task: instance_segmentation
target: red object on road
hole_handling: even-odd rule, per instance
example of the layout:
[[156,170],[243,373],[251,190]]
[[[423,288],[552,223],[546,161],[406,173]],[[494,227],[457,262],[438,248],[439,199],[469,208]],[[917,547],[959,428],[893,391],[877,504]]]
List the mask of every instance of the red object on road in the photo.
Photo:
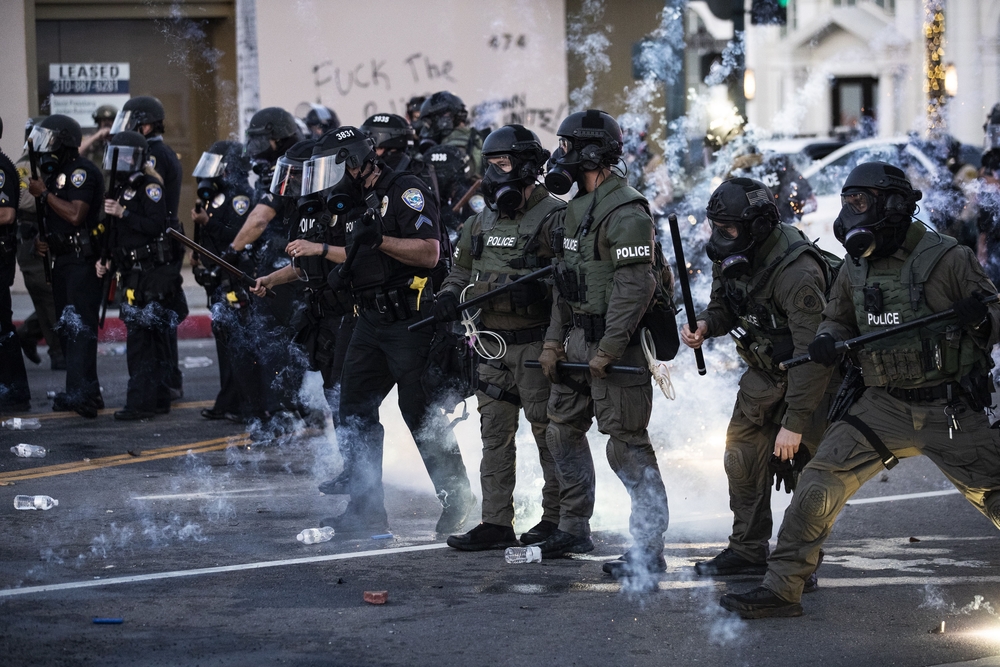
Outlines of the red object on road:
[[365,591],[363,595],[365,602],[372,604],[379,605],[386,604],[388,600],[388,591]]

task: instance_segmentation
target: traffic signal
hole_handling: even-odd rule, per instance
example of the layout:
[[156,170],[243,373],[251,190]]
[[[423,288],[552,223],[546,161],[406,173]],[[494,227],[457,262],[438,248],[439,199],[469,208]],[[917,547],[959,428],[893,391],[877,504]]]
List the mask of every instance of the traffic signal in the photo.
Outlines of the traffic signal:
[[788,0],[752,0],[751,11],[751,23],[754,25],[769,25],[774,24],[785,25],[787,22],[787,8]]

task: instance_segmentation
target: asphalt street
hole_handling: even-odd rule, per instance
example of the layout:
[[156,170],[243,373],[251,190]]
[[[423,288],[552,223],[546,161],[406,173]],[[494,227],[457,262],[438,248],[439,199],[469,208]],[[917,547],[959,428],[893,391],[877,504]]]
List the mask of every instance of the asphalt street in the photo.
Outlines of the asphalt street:
[[[720,594],[756,586],[755,578],[697,578],[691,564],[715,554],[725,545],[729,524],[719,435],[735,392],[727,390],[720,409],[708,410],[711,394],[673,405],[657,395],[654,436],[673,512],[666,538],[669,570],[649,593],[603,576],[600,564],[627,549],[627,498],[603,461],[604,438],[594,428],[589,437],[600,476],[594,552],[578,558],[508,566],[499,552],[458,553],[432,532],[440,507],[391,398],[385,403],[387,501],[393,538],[300,544],[295,534],[342,510],[347,497],[321,495],[315,485],[340,471],[332,430],[321,418],[286,419],[282,429],[267,430],[200,418],[218,388],[213,342],[196,339],[180,343],[185,362],[185,395],[168,415],[138,423],[115,422],[110,414],[123,403],[126,376],[122,344],[102,344],[99,371],[108,408],[95,421],[52,411],[45,392],[60,390],[64,374],[30,366],[34,414],[42,423],[37,431],[0,430],[0,664],[5,665],[728,665],[1000,665],[1000,534],[925,460],[908,460],[866,485],[842,514],[826,546],[819,591],[804,598],[803,618],[741,621],[717,607]],[[539,517],[537,458],[524,428],[519,436],[518,528],[525,529]],[[478,496],[478,422],[475,411],[455,428]],[[49,511],[15,511],[15,494],[48,494],[60,502]],[[7,450],[21,441],[49,448],[45,459],[19,459]],[[681,395],[699,379],[677,369],[673,380]],[[388,591],[384,606],[364,602],[365,591]],[[777,523],[787,500],[783,492],[774,497]]]

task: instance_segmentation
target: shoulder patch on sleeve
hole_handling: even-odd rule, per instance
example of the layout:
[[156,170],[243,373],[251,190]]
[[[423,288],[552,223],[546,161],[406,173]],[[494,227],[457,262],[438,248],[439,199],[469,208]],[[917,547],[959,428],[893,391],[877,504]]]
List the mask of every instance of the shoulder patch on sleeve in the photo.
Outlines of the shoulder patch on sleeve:
[[156,157],[154,156],[149,156],[146,161],[146,165],[147,165],[152,168],[155,169],[156,165]]
[[233,198],[232,203],[233,208],[237,215],[242,216],[249,210],[250,202],[249,197],[244,195],[240,195]]
[[414,210],[419,212],[423,210],[424,206],[424,200],[423,193],[417,188],[409,188],[402,194],[401,198],[405,204]]
[[154,202],[158,202],[161,200],[163,192],[161,186],[155,183],[151,183],[145,186],[145,191],[146,195]]
[[793,304],[796,309],[809,314],[818,314],[822,312],[826,305],[826,301],[822,294],[812,285],[803,285],[798,289],[793,298]]
[[73,171],[70,176],[70,181],[74,187],[79,188],[86,182],[87,178],[87,172],[84,168],[80,168]]
[[433,227],[433,222],[427,217],[421,214],[415,222],[415,228],[419,229],[425,224]]
[[1,169],[0,170],[0,188],[1,188],[5,185],[6,181],[6,172]]
[[388,195],[384,195],[381,202],[380,215],[384,217],[387,212],[389,204],[389,200]]

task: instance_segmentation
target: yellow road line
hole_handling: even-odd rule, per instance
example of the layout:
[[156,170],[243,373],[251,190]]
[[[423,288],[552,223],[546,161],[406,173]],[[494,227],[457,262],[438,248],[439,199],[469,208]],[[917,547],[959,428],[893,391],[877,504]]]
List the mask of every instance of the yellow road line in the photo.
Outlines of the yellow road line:
[[[62,412],[56,412],[36,414],[28,413],[19,413],[15,415],[24,418],[35,418],[41,421],[56,419],[61,419],[75,417],[79,417],[78,413],[71,411],[64,411]],[[206,400],[204,401],[197,401],[174,404],[171,406],[172,410],[181,409],[192,409],[213,407],[215,400]],[[100,415],[111,415],[120,408],[104,408],[97,413]]]
[[138,456],[123,454],[81,461],[9,472],[0,474],[0,485],[7,485],[13,482],[111,467],[185,455],[188,452],[201,453],[225,449],[230,446],[242,446],[250,444],[251,440],[248,433],[236,435],[140,452]]

